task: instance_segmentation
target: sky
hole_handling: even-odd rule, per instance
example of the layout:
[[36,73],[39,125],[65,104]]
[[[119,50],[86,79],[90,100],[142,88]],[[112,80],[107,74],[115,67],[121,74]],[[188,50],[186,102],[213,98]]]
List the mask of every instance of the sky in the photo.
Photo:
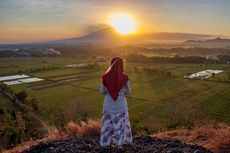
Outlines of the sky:
[[0,0],[0,43],[18,43],[54,40],[65,38],[79,37],[84,35],[104,28],[108,26],[108,21],[111,15],[122,12],[132,15],[135,19],[138,26],[137,33],[171,32],[181,32],[190,33],[209,34],[230,36],[230,0]]

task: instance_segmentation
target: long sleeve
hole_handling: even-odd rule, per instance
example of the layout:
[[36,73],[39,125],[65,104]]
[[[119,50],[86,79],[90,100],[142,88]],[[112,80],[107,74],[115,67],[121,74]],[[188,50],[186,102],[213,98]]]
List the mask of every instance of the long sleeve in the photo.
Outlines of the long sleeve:
[[101,83],[100,88],[100,92],[102,95],[106,95],[107,91],[104,85],[102,84],[104,83]]
[[131,91],[130,81],[128,80],[125,86],[125,91],[124,95],[130,95]]

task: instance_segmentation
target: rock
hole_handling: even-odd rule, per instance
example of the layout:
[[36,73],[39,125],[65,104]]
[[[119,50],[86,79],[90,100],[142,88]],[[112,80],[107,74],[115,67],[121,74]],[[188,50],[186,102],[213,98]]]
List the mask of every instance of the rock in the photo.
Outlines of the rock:
[[81,138],[77,137],[71,138],[64,140],[60,140],[48,143],[41,143],[36,146],[32,146],[32,147],[23,151],[22,153],[153,153],[151,152],[158,153],[211,153],[211,151],[200,146],[196,145],[183,144],[182,142],[175,140],[163,140],[156,138],[148,136],[144,136],[140,137],[134,137],[133,140],[133,144],[127,144],[122,146],[124,147],[120,148],[116,148],[118,147],[114,146],[104,148],[100,147],[99,142],[99,137],[95,137]]
[[180,150],[177,149],[173,150],[172,150],[167,153],[184,153]]

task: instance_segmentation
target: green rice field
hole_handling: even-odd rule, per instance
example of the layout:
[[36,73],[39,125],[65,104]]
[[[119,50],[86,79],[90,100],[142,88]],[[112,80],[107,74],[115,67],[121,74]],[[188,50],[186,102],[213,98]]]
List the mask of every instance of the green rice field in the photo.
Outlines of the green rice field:
[[[205,116],[209,116],[213,119],[220,121],[230,121],[230,85],[229,81],[230,65],[224,64],[154,64],[132,63],[125,63],[125,70],[128,75],[131,82],[132,93],[127,98],[131,123],[135,120],[140,120],[143,125],[150,127],[164,127],[172,121],[172,117],[185,116],[191,113],[196,113],[197,111],[204,112]],[[99,92],[100,79],[101,75],[105,72],[109,64],[109,61],[100,62],[100,66],[83,68],[66,67],[67,64],[88,63],[97,63],[97,58],[93,57],[42,57],[37,58],[6,58],[0,59],[0,76],[13,75],[19,72],[31,76],[46,79],[43,81],[9,86],[14,92],[18,92],[24,90],[28,93],[29,97],[34,97],[38,100],[39,112],[45,118],[52,124],[56,124],[60,119],[64,118],[67,122],[71,120],[78,121],[84,116],[95,119],[100,118],[102,113],[103,97]],[[190,79],[186,79],[183,77],[189,73],[194,73],[206,69],[219,69],[224,70],[224,72],[204,80]],[[164,75],[168,72],[172,74],[169,76]],[[143,71],[147,68],[152,71]]]

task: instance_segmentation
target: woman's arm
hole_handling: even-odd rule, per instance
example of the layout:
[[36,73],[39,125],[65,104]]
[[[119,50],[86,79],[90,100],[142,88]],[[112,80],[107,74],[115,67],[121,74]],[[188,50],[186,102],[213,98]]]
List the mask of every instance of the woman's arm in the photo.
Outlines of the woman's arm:
[[125,86],[125,93],[123,94],[127,95],[130,95],[131,92],[130,81],[128,80]]
[[100,92],[102,95],[106,95],[107,91],[104,85],[102,84],[104,83],[101,83],[100,88]]

